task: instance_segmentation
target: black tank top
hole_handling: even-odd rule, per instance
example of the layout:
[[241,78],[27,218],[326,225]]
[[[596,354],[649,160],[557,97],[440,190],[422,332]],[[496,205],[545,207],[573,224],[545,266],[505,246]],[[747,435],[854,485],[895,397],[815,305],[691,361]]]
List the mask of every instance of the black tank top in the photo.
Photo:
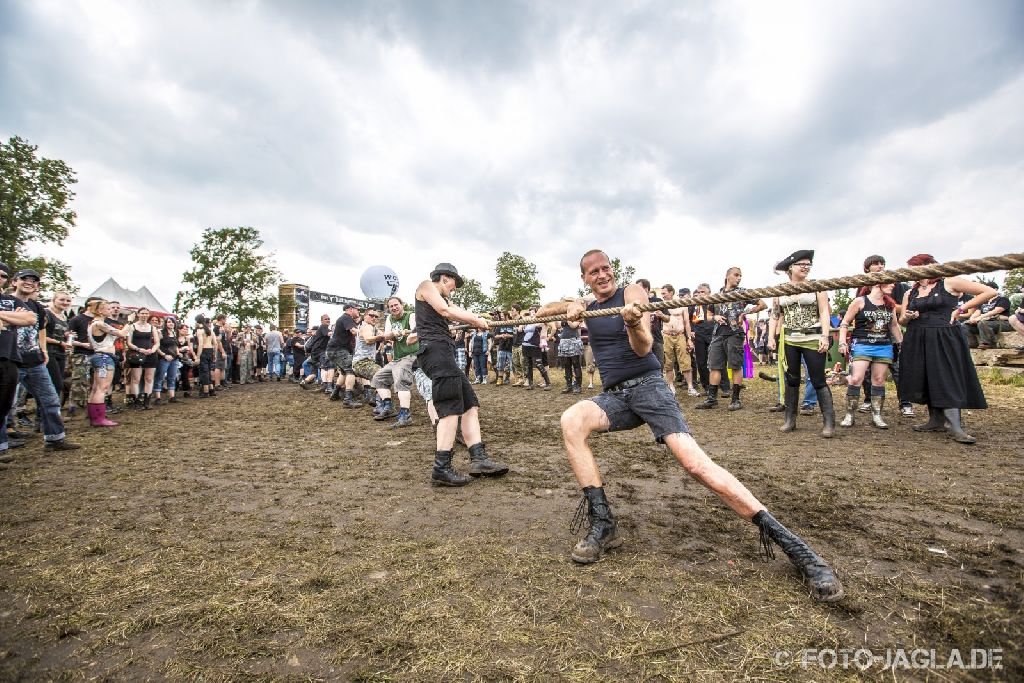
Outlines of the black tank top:
[[959,305],[959,299],[947,291],[944,286],[944,280],[939,280],[933,287],[930,293],[924,297],[918,297],[919,289],[912,289],[909,294],[907,308],[911,311],[916,311],[920,313],[920,318],[910,320],[907,326],[908,329],[924,327],[948,327],[953,310]]
[[[661,370],[661,366],[653,352],[649,352],[646,356],[640,357],[635,353],[629,343],[627,330],[621,315],[586,318],[589,334],[589,339],[596,363],[600,372],[602,386],[607,388],[620,382]],[[619,288],[611,298],[602,303],[594,302],[588,305],[588,310],[600,310],[624,306],[624,288]]]
[[449,331],[448,321],[436,311],[430,303],[416,299],[415,304],[416,331],[420,340],[425,342],[446,344],[454,348],[455,342]]
[[559,339],[569,339],[578,338],[580,334],[579,328],[574,328],[566,322],[563,322],[559,333]]
[[133,326],[131,346],[141,349],[150,349],[153,345],[153,329],[151,325],[149,332],[142,332]]
[[176,357],[178,354],[178,340],[176,336],[167,335],[165,334],[160,340],[159,348],[161,353],[165,355],[171,355]]
[[855,326],[852,332],[852,337],[860,343],[876,345],[887,345],[893,343],[890,327],[894,312],[884,306],[874,305],[867,296],[863,296],[863,309],[855,317],[854,322]]

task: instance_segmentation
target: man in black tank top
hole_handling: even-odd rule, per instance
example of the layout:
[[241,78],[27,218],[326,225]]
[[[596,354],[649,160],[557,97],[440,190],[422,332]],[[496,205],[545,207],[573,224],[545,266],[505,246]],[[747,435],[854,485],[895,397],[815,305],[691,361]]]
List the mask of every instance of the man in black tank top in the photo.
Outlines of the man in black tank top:
[[572,552],[572,560],[583,564],[598,561],[605,550],[621,544],[616,522],[605,495],[597,462],[586,441],[591,433],[631,429],[647,423],[658,441],[665,443],[683,467],[702,484],[717,494],[730,508],[759,527],[765,556],[773,557],[771,541],[779,545],[801,572],[816,600],[833,603],[844,596],[843,588],[831,568],[800,538],[774,519],[748,489],[726,470],[712,461],[691,436],[680,408],[663,377],[660,366],[651,351],[650,317],[636,306],[648,302],[647,294],[638,284],[619,288],[609,260],[604,251],[592,250],[583,255],[580,264],[582,281],[592,289],[596,301],[587,306],[582,301],[550,304],[538,311],[538,316],[565,315],[571,320],[581,319],[582,311],[613,308],[616,303],[623,307],[619,315],[588,318],[591,343],[605,390],[599,396],[579,401],[561,416],[562,431],[569,462],[585,496],[577,514],[581,520],[583,505],[587,506],[590,527],[585,538],[578,542]]
[[452,465],[452,453],[460,417],[463,435],[470,452],[470,476],[499,476],[508,472],[508,465],[488,458],[481,436],[479,421],[479,403],[466,375],[456,365],[454,357],[454,342],[448,328],[448,318],[484,330],[488,329],[488,321],[448,302],[453,291],[464,283],[453,264],[441,263],[430,273],[430,279],[422,282],[416,290],[415,311],[420,348],[418,359],[419,366],[432,381],[432,400],[439,419],[436,434],[436,454],[431,479],[435,485],[464,486],[472,479],[455,471]]

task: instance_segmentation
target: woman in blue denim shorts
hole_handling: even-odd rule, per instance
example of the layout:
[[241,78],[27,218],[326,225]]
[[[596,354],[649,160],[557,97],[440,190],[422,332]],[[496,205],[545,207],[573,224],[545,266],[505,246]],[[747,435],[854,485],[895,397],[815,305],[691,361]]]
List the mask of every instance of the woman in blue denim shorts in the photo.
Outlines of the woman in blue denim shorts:
[[109,304],[104,300],[95,300],[88,305],[87,309],[94,317],[88,329],[88,335],[93,351],[89,361],[92,371],[92,383],[87,406],[87,412],[92,426],[109,427],[118,426],[117,422],[107,419],[105,399],[114,375],[116,364],[114,357],[115,351],[115,339],[127,337],[130,333],[109,325],[104,321],[110,312]]

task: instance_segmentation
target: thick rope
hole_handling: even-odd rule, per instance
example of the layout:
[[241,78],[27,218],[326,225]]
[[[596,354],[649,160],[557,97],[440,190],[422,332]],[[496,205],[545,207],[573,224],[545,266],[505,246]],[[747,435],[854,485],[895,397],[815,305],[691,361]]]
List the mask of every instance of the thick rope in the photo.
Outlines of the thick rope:
[[[1013,253],[1004,255],[912,267],[820,280],[807,280],[801,283],[786,282],[775,286],[741,290],[697,296],[678,297],[658,302],[640,303],[635,306],[644,313],[688,306],[716,304],[814,292],[827,291],[880,284],[904,282],[1002,270],[1024,267],[1024,253]],[[489,328],[563,321],[567,319],[565,315],[556,315],[505,321],[495,321],[488,324]],[[588,318],[609,316],[621,314],[623,307],[583,311],[582,318]],[[471,329],[470,325],[459,325],[451,329]]]

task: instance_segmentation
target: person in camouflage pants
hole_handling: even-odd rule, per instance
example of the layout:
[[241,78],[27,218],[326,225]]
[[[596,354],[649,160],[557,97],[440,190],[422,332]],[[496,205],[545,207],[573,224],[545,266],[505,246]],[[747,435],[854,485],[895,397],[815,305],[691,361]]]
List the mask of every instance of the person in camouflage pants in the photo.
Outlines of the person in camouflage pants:
[[85,409],[91,386],[91,376],[89,360],[89,356],[80,354],[72,354],[70,359],[71,371],[71,386],[69,396],[69,409],[76,411]]

